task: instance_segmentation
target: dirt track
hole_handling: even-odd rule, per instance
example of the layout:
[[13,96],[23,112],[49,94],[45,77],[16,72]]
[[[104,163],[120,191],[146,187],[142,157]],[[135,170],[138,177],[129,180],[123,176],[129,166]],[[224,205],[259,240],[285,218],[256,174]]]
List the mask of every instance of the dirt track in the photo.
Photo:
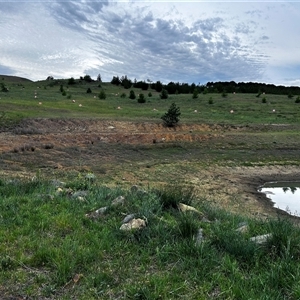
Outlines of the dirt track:
[[[266,217],[277,213],[267,199],[256,191],[258,186],[267,181],[282,180],[300,180],[300,169],[296,166],[279,165],[250,167],[227,166],[211,163],[211,152],[233,147],[246,144],[250,148],[256,144],[244,132],[250,128],[244,128],[216,125],[181,125],[175,128],[167,128],[157,123],[142,123],[93,120],[72,120],[39,119],[25,121],[16,128],[0,133],[1,175],[8,176],[18,175],[23,176],[33,176],[38,169],[51,176],[58,176],[70,171],[89,171],[93,172],[106,183],[113,183],[151,185],[162,184],[168,181],[193,184],[200,198],[204,198],[209,201],[234,212],[262,217]],[[293,144],[276,145],[273,143],[267,144],[267,150],[261,149],[263,153],[272,151],[278,156],[283,151],[292,157],[298,148]]]

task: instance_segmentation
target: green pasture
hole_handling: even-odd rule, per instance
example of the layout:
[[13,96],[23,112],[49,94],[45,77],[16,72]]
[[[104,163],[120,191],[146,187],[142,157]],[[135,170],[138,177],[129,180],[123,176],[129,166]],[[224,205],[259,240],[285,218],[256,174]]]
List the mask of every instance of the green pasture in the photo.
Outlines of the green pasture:
[[[225,97],[220,93],[199,94],[198,98],[194,99],[192,94],[169,95],[168,99],[160,99],[160,95],[154,90],[143,91],[139,89],[133,88],[137,98],[139,93],[143,93],[146,98],[146,103],[138,103],[137,99],[129,99],[129,93],[131,89],[127,89],[107,83],[78,81],[73,85],[68,85],[68,80],[40,81],[36,82],[26,81],[11,81],[9,77],[0,77],[0,81],[8,88],[8,92],[0,92],[0,112],[5,114],[6,121],[15,121],[21,118],[46,117],[69,118],[113,118],[111,119],[161,122],[160,118],[174,101],[180,107],[182,123],[217,123],[246,125],[251,124],[297,124],[300,117],[300,104],[295,102],[296,97],[289,98],[285,95],[262,95],[258,98],[256,94],[229,94]],[[99,99],[100,90],[105,90],[106,99]],[[65,95],[59,90],[62,85]],[[91,93],[87,93],[87,88],[91,88]],[[152,97],[148,96],[151,91]],[[125,97],[120,96],[125,93]]]

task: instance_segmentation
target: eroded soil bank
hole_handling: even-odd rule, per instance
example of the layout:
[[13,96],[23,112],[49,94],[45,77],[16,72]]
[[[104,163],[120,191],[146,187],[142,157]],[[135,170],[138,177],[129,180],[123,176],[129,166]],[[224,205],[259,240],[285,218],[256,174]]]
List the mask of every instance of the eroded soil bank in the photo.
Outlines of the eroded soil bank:
[[281,212],[273,208],[271,202],[263,195],[257,192],[257,187],[268,181],[300,180],[300,172],[298,159],[299,139],[291,139],[283,132],[295,130],[293,126],[283,125],[239,126],[196,124],[182,124],[175,128],[167,128],[159,123],[137,122],[127,122],[100,120],[35,119],[23,121],[19,126],[0,133],[0,150],[1,156],[0,165],[2,177],[22,176],[29,177],[34,176],[38,170],[47,176],[60,177],[81,172],[92,172],[106,184],[155,186],[170,183],[191,184],[195,187],[198,197],[233,212],[264,218]]

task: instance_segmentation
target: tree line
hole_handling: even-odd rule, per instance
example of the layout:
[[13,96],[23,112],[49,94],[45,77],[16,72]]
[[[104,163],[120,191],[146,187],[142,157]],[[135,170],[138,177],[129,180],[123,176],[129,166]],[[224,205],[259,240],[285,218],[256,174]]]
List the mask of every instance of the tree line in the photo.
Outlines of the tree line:
[[274,94],[300,95],[300,86],[286,86],[262,83],[252,82],[242,82],[228,81],[208,82],[204,85],[192,83],[193,84],[174,82],[170,82],[167,84],[162,84],[160,81],[152,82],[150,80],[144,81],[130,80],[126,75],[121,77],[113,76],[111,83],[116,85],[120,85],[127,89],[134,87],[135,88],[140,88],[143,90],[147,90],[150,88],[160,92],[164,89],[170,94],[183,94],[194,93],[196,89],[196,91],[200,93],[252,93],[259,94],[263,93]]

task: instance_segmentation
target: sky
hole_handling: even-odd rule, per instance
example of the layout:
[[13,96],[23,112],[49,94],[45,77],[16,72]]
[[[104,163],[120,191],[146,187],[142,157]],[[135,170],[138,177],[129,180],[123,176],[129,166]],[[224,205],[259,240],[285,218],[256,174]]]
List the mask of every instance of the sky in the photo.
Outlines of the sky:
[[43,80],[52,75],[56,79],[90,75],[95,80],[100,73],[102,81],[111,81],[112,77],[127,75],[129,79],[160,81],[166,84],[170,82],[205,84],[209,81],[259,82],[278,85],[293,86],[300,86],[300,1],[167,1],[150,0],[146,1],[128,0],[118,1],[104,0],[100,1],[76,0],[38,0],[34,1],[0,0],[0,74],[25,77],[34,81]]

